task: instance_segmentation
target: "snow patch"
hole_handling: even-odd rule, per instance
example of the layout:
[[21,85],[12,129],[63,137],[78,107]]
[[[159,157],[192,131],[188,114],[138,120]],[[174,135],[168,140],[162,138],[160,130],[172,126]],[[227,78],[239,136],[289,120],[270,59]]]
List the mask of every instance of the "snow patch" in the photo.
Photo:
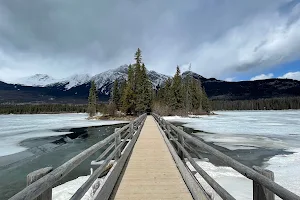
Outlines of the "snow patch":
[[35,74],[35,75],[27,77],[22,78],[14,81],[14,84],[19,84],[27,86],[39,86],[44,87],[46,85],[54,83],[58,80],[46,74]]
[[[202,161],[197,161],[197,164],[226,190],[234,197],[238,200],[251,200],[252,198],[252,181],[242,175],[233,169],[229,167],[224,167],[222,166],[218,167],[208,162]],[[196,173],[196,177],[207,193],[213,197],[213,199],[217,200],[221,200],[222,199],[206,181],[202,178],[200,174]],[[191,171],[195,171],[195,170],[192,165],[188,162],[187,161],[187,166],[189,167]]]
[[[89,176],[82,176],[58,186],[53,188],[52,191],[52,196],[53,200],[63,200],[70,199],[75,192],[88,180]],[[98,178],[93,184],[92,186],[86,193],[82,198],[82,200],[92,200],[97,189],[101,187],[102,187],[103,183],[104,183],[104,179],[101,178],[101,179]]]
[[299,174],[300,170],[300,148],[295,148],[291,149],[288,149],[294,153],[290,155],[277,155],[271,158],[266,164],[269,165],[265,168],[274,172],[275,178],[275,182],[276,182],[282,186],[300,196],[300,178]]

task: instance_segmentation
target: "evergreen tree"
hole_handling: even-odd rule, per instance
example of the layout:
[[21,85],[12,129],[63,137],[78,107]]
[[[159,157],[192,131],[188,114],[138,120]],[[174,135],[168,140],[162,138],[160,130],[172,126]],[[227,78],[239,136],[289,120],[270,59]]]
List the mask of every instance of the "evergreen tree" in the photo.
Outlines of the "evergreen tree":
[[141,66],[142,64],[142,57],[140,48],[138,48],[135,54],[135,57],[136,65]]
[[137,90],[137,98],[138,96],[136,103],[136,110],[138,113],[142,113],[146,111],[147,109],[151,107],[152,95],[152,85],[147,75],[146,69],[144,64],[142,64],[138,74],[137,75],[138,81],[139,79]]
[[172,109],[177,110],[183,109],[184,105],[183,89],[182,84],[181,72],[180,71],[179,66],[177,66],[176,73],[173,78],[171,90],[172,91],[171,96],[172,94],[171,99],[172,99],[171,104]]
[[96,86],[94,81],[91,82],[91,87],[89,92],[88,103],[88,112],[90,117],[94,116],[96,113],[96,109],[97,95],[97,91]]
[[120,83],[120,88],[119,92],[120,98],[120,108],[118,109],[122,110],[123,102],[123,98],[125,91],[125,90],[127,86],[127,82],[128,81],[124,80]]
[[204,111],[209,112],[211,111],[211,107],[210,102],[208,98],[204,88],[202,90],[202,106]]
[[183,89],[185,98],[184,99],[184,104],[186,111],[187,112],[191,112],[193,108],[192,104],[193,96],[194,92],[193,94],[193,82],[191,77],[191,73],[189,72],[186,77],[183,81]]
[[114,82],[113,87],[113,91],[111,93],[111,100],[115,105],[117,109],[118,110],[119,110],[121,102],[121,98],[119,88],[119,83],[117,78]]
[[131,113],[135,113],[135,95],[133,90],[134,84],[134,73],[133,69],[131,65],[129,65],[128,70],[128,80],[124,91],[122,95],[122,111],[129,114]]
[[191,99],[192,105],[192,109],[195,110],[201,111],[202,110],[202,106],[203,98],[201,84],[198,80],[194,79],[190,82],[192,82],[191,88],[192,92],[192,101]]
[[164,102],[168,105],[170,105],[172,101],[173,94],[172,87],[172,79],[170,78],[168,78],[165,83],[165,85],[162,92],[163,99],[163,103]]

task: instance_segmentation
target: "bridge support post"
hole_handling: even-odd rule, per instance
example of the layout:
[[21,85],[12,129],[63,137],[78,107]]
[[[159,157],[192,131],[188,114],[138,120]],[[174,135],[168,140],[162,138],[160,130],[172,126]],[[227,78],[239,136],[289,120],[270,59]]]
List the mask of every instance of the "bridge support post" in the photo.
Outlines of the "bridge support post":
[[129,128],[130,133],[129,133],[131,136],[132,138],[135,130],[134,127],[134,124],[132,123]]
[[[166,124],[164,125],[166,128],[166,132],[167,130],[170,134],[171,133],[171,129],[170,125]],[[169,135],[167,133],[167,138],[170,139]]]
[[[183,149],[185,147],[184,142],[184,137],[179,133],[177,133],[178,142],[182,145]],[[178,146],[177,149],[178,147],[177,151],[178,149],[178,154],[182,161],[183,159],[184,161],[184,154],[180,149]],[[179,129],[183,130],[183,127],[179,126],[178,127]]]
[[[275,198],[275,196],[273,192],[265,188],[265,187],[258,183],[254,181],[253,182],[253,200],[274,200]],[[265,176],[273,181],[274,181],[274,174],[272,171],[263,169],[263,168],[255,166],[253,166],[253,169],[259,173]]]
[[[121,137],[120,133],[116,135],[115,140],[115,149],[118,148],[118,147],[121,142]],[[121,150],[120,148],[115,156],[115,161],[117,161],[121,156]],[[116,128],[115,131],[116,132],[121,128]]]
[[[44,176],[52,171],[54,169],[51,167],[47,167],[45,168],[39,169],[28,174],[27,177],[27,186],[28,186]],[[50,188],[48,189],[35,199],[33,200],[52,200],[52,188]]]

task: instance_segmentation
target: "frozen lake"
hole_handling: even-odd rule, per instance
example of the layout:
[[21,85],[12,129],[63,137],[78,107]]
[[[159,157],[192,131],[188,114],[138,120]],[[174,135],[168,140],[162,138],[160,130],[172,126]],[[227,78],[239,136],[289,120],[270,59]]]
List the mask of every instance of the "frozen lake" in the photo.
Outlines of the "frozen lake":
[[99,126],[104,125],[117,124],[122,122],[118,121],[111,121],[89,120],[85,119],[89,116],[83,113],[81,114],[36,114],[14,115],[0,115],[0,157],[20,152],[26,150],[26,148],[19,145],[20,142],[26,139],[40,137],[46,137],[51,136],[64,135],[69,132],[60,131],[62,132],[53,131],[59,129],[67,129],[79,127]]
[[[239,111],[217,112],[217,115],[209,116],[201,116],[198,118],[166,117],[169,121],[181,123],[207,142],[222,148],[235,158],[249,166],[258,165],[271,170],[275,173],[275,181],[286,188],[300,195],[300,111],[292,110],[287,111]],[[8,168],[1,168],[1,161],[0,165],[0,199],[8,197],[25,186],[26,174],[36,169],[47,166],[51,166],[56,167],[90,146],[96,142],[106,137],[113,132],[114,127],[99,127],[97,126],[121,123],[118,121],[106,121],[86,120],[87,114],[42,114],[40,115],[0,115],[0,161],[28,151],[35,156],[36,149],[33,145],[46,144],[54,139],[64,136],[70,133],[70,129],[78,127],[73,131],[84,132],[89,135],[85,138],[73,140],[61,146],[56,147],[54,151],[50,151],[43,154],[34,159],[27,159],[19,164]],[[235,171],[231,168],[211,160],[212,163],[201,161],[197,163],[204,169],[237,199],[252,199],[252,182]],[[89,161],[75,170],[73,174],[61,183],[71,180],[80,176],[88,175]],[[212,189],[198,176],[197,177],[209,192],[213,193]],[[93,127],[95,128],[79,128],[82,127]],[[217,195],[213,195],[218,199]]]
[[[42,114],[34,115],[0,115],[0,199],[7,199],[26,186],[26,178],[27,174],[33,171],[44,167],[51,166],[55,168],[59,166],[73,157],[91,146],[107,137],[114,132],[114,129],[124,126],[120,121],[108,121],[86,120],[87,114]],[[78,178],[79,175],[84,177],[90,173],[90,162],[102,153],[106,149],[101,149],[96,153],[76,168],[59,182],[59,184]]]
[[[300,110],[288,110],[286,111],[228,111],[216,112],[217,115],[209,116],[200,116],[200,118],[164,117],[170,121],[184,123],[183,126],[193,129],[197,136],[201,137],[205,141],[223,148],[230,152],[237,152],[237,157],[240,152],[249,151],[248,165],[254,165],[257,163],[256,159],[263,160],[262,167],[272,170],[275,174],[275,181],[284,187],[300,195]],[[208,162],[200,161],[197,163],[204,169],[237,199],[252,199],[252,181],[244,177],[230,167],[215,165]],[[271,156],[260,155],[256,158],[253,156],[250,157],[250,153],[256,151],[262,151],[261,148],[265,151],[281,152],[282,151],[291,152],[290,154],[286,154]],[[204,184],[206,189],[212,193],[214,193],[210,187],[198,176],[199,180]],[[213,195],[218,199],[217,194]]]

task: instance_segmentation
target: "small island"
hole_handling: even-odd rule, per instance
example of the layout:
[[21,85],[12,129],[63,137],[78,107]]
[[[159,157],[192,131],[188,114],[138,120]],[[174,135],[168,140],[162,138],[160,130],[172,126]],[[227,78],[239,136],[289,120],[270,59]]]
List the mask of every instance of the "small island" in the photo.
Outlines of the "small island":
[[154,87],[147,74],[147,70],[144,63],[142,61],[142,51],[138,48],[135,54],[135,63],[128,66],[128,79],[116,79],[113,83],[110,98],[108,103],[102,105],[101,114],[100,116],[96,115],[97,111],[97,85],[92,81],[88,99],[88,107],[89,119],[114,120],[132,120],[134,117],[143,113],[147,113],[154,112],[160,115],[177,115],[181,116],[196,115],[205,115],[212,114],[209,100],[206,94],[205,89],[201,86],[201,82],[193,78],[191,73],[187,73],[183,77],[178,66],[177,66],[175,75],[171,78],[168,78],[167,81]]

